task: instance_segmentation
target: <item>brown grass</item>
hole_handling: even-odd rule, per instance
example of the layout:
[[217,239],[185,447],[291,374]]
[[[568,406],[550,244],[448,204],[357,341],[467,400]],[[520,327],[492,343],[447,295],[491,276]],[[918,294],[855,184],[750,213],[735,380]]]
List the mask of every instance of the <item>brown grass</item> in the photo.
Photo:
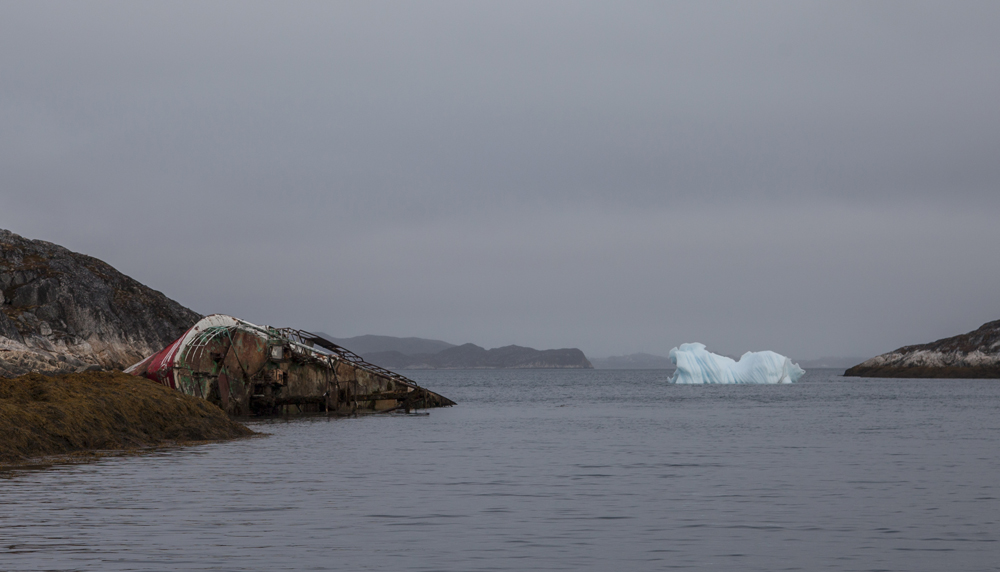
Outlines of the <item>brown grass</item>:
[[82,451],[135,449],[181,442],[231,439],[252,435],[253,431],[234,421],[214,405],[147,380],[119,372],[90,372],[49,376],[33,373],[14,378],[0,378],[0,462],[13,463],[32,457],[67,454]]

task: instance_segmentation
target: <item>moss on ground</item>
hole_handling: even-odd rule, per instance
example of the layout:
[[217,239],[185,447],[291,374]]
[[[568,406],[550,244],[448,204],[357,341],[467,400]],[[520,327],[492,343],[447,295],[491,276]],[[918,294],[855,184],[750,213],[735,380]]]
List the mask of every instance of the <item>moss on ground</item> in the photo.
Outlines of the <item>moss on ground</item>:
[[204,400],[192,397],[145,379],[118,372],[89,372],[49,376],[34,373],[12,378],[0,378],[0,463],[15,463],[32,457],[69,454],[82,451],[135,449],[183,442],[221,440],[249,436],[255,433],[231,419],[218,407]]

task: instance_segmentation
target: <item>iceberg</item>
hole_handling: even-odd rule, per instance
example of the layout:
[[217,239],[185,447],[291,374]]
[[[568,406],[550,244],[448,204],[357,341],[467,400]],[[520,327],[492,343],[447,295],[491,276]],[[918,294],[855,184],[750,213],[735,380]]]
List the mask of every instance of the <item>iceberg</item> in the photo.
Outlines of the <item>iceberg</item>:
[[721,356],[707,351],[705,345],[700,343],[685,343],[670,350],[669,358],[677,369],[668,382],[678,384],[771,384],[794,383],[804,375],[805,371],[786,357],[771,351],[747,352],[737,361],[725,356]]

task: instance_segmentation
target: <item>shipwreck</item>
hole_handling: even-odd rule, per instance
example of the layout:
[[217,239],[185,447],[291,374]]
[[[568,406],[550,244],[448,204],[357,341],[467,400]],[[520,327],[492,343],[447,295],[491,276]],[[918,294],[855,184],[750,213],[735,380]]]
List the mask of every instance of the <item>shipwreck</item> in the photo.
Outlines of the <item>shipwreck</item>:
[[227,315],[215,314],[202,319],[167,347],[126,369],[126,373],[147,378],[190,395],[215,403],[228,414],[235,416],[311,413],[353,414],[363,412],[405,411],[454,405],[453,401],[421,387],[408,378],[366,361],[356,354],[320,336],[301,330],[260,326]]

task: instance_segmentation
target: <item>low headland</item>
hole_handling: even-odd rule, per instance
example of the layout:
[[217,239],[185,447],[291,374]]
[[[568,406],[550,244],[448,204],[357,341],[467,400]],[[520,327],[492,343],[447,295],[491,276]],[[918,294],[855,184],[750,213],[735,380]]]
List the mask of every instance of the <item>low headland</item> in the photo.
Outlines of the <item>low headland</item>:
[[188,396],[159,384],[120,372],[91,372],[50,375],[32,373],[13,378],[0,378],[0,465],[15,465],[34,458],[97,451],[133,451],[162,446],[248,437],[256,433],[231,419],[218,407],[204,400]]
[[1000,319],[985,324],[971,332],[925,344],[906,346],[867,360],[846,370],[843,376],[856,377],[906,378],[977,378],[1000,379]]

